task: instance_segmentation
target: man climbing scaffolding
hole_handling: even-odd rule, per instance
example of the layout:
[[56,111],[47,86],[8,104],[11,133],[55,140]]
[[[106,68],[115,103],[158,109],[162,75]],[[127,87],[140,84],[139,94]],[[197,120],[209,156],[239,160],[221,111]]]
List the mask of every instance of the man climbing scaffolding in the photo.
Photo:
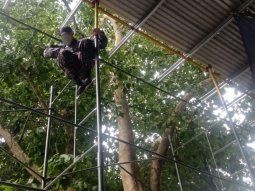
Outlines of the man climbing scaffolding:
[[[44,50],[44,57],[57,59],[58,64],[60,68],[64,71],[67,77],[75,82],[78,86],[77,96],[81,94],[92,82],[92,70],[94,65],[94,61],[97,51],[95,47],[93,39],[89,38],[78,40],[74,38],[74,33],[71,27],[66,26],[60,29],[60,33],[62,37],[62,45],[58,46],[59,45],[53,45],[48,48]],[[99,29],[94,29],[93,32],[94,36],[98,36],[98,41],[99,49],[104,49],[107,45],[108,40],[104,32]]]

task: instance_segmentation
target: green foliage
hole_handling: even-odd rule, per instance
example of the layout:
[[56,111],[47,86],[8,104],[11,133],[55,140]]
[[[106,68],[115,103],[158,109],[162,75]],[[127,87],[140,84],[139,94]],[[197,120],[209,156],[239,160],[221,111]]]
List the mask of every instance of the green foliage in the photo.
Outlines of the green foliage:
[[[123,85],[125,94],[130,110],[135,137],[135,143],[148,149],[154,149],[153,145],[156,138],[163,133],[166,128],[174,124],[176,128],[174,136],[174,148],[178,147],[194,136],[213,125],[216,127],[210,129],[209,138],[214,152],[233,140],[233,135],[224,127],[225,123],[214,117],[210,116],[205,117],[200,110],[194,109],[189,104],[181,114],[173,112],[180,100],[157,90],[144,83],[107,66],[102,63],[101,70],[101,77],[104,133],[117,136],[118,132],[116,118],[122,115],[114,102],[113,93],[116,88],[111,82],[111,73],[116,74]],[[50,45],[60,43],[1,16],[0,21],[0,96],[36,108],[43,107],[30,83],[35,84],[43,100],[47,105],[50,86],[54,85],[56,96],[68,82],[54,60],[45,59],[42,55],[44,48]],[[160,48],[138,35],[134,35],[130,41],[113,57],[116,65],[133,74],[156,85],[156,77],[177,60],[177,56],[170,55]],[[36,164],[42,172],[47,121],[45,117],[27,112],[2,112],[0,116],[0,124],[5,126],[12,134],[30,158],[29,164]],[[9,14],[14,17],[53,35],[58,37],[59,27],[68,12],[60,1],[42,0],[24,0],[22,1],[13,1],[9,9]],[[73,162],[73,135],[74,127],[53,120],[49,154],[49,176],[52,177],[57,175]],[[196,95],[198,98],[213,87],[210,85],[200,88],[196,85],[207,77],[202,72],[190,64],[186,62],[183,67],[176,71],[162,83],[157,85],[173,95],[180,97],[196,88]],[[203,134],[198,138],[176,152],[178,160],[195,167],[218,176],[206,139]],[[39,187],[39,183],[17,164],[1,153],[0,158],[0,178],[4,180]],[[54,185],[54,189],[61,190],[71,187],[80,190],[90,191],[97,190],[97,170],[92,170],[64,177]],[[179,165],[184,190],[210,190],[213,184],[220,186],[219,180],[208,177],[183,166]],[[248,124],[254,117],[254,99],[247,97],[245,101],[238,103],[230,113],[233,117],[237,111],[245,114],[247,120],[243,126],[237,129],[243,145],[255,138],[255,131]],[[234,173],[244,167],[238,148],[234,144],[224,152],[216,156],[217,165],[223,172]],[[70,121],[74,121],[74,83],[55,101],[53,114]],[[76,18],[81,34],[77,32],[77,38],[90,37],[93,26],[93,10],[87,6],[82,6],[81,10],[77,13]],[[174,163],[165,162],[161,177],[162,191],[179,190]],[[82,120],[95,106],[95,88],[93,85],[78,101],[78,108],[77,121]],[[121,191],[122,185],[117,166],[107,166],[106,171],[106,190]],[[95,141],[95,134],[83,129],[77,129],[77,153],[80,154],[90,147]],[[118,162],[118,142],[105,137],[104,157],[107,164]],[[109,47],[101,53],[102,58],[108,60],[108,52],[114,45],[114,35],[112,26],[104,20],[100,20],[100,25],[109,37]],[[78,164],[73,170],[79,170],[96,166],[96,150],[94,152]],[[141,178],[145,185],[149,185],[150,163],[139,164]],[[254,151],[245,146],[251,166],[255,168]],[[83,125],[92,129],[96,129],[96,120],[94,115]],[[248,173],[244,170],[238,175],[230,178],[244,184],[242,177],[247,177]],[[206,105],[203,109],[211,112],[214,105],[220,105],[217,100]],[[227,190],[240,190],[243,188],[224,182]],[[151,155],[137,149],[137,158],[142,159]],[[1,110],[18,109],[9,105],[1,103]],[[0,190],[9,191],[14,189],[1,185]],[[221,173],[222,177],[229,178],[227,174]],[[129,29],[123,28],[123,33]],[[168,152],[168,157],[173,157]],[[74,27],[73,23],[69,24]]]

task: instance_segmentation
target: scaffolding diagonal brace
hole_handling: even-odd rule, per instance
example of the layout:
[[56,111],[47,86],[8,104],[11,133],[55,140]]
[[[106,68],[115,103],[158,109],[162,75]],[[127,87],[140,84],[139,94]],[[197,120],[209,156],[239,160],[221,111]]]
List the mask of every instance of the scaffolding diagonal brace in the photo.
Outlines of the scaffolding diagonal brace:
[[63,171],[53,180],[49,183],[47,185],[45,188],[47,190],[49,188],[58,180],[67,172],[72,168],[82,159],[98,145],[94,145],[91,147],[86,151],[78,157],[75,158],[74,162],[70,165]]
[[236,131],[235,126],[230,115],[228,111],[227,105],[224,99],[218,86],[218,83],[214,75],[212,68],[208,68],[209,74],[216,89],[221,102],[224,109],[227,115],[228,120],[229,118],[228,124],[233,133],[236,140],[236,142],[239,148],[243,159],[246,164],[250,174],[252,181],[254,187],[255,185],[254,179],[251,167],[249,162],[245,154],[245,152],[243,148],[239,137]]

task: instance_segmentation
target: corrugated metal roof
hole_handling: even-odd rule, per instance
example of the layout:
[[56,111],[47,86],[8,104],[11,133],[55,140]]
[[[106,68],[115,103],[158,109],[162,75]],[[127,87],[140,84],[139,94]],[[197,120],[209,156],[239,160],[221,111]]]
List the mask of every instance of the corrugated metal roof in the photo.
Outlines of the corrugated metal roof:
[[[248,0],[202,0],[166,0],[160,7],[145,23],[141,28],[145,30],[148,33],[158,38],[166,43],[170,46],[174,47],[184,53],[188,53],[195,46],[234,12],[244,3]],[[248,65],[247,61],[247,57],[240,34],[240,32],[234,20],[222,30],[193,55],[191,57],[211,66],[225,78],[230,78],[235,74],[241,73],[235,80],[236,82],[249,89],[250,89],[253,83],[250,70],[246,70],[242,73],[242,69]],[[152,8],[156,6],[159,1],[155,0],[101,0],[101,4],[107,9],[135,24],[149,12]],[[254,7],[254,3],[251,4],[252,10]]]

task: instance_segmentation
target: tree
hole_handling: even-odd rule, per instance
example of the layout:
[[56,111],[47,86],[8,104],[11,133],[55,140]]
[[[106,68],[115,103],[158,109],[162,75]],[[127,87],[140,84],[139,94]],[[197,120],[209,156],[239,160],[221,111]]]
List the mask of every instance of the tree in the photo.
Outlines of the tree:
[[[169,134],[172,139],[173,145],[177,148],[205,129],[209,130],[208,134],[212,147],[216,151],[234,139],[228,128],[224,128],[225,122],[217,117],[207,114],[220,108],[218,100],[214,99],[205,105],[196,102],[198,98],[212,88],[210,81],[204,73],[190,64],[186,64],[158,86],[170,93],[160,91],[103,63],[101,70],[104,133],[116,136],[126,141],[156,152],[169,158],[173,158],[169,148]],[[36,108],[48,108],[49,88],[53,83],[57,94],[68,81],[61,72],[54,61],[42,58],[42,52],[45,47],[58,42],[1,16],[0,23],[0,63],[0,96]],[[143,162],[124,164],[117,166],[107,166],[105,170],[106,182],[106,190],[124,191],[153,190],[179,190],[174,163],[161,159],[150,160],[157,156],[117,141],[105,137],[104,148],[104,159],[107,164],[147,159]],[[0,107],[2,111],[0,117],[0,138],[4,138],[5,142],[0,142],[1,146],[38,172],[42,173],[43,157],[47,119],[43,116],[26,111],[12,112],[15,108],[10,105],[2,103]],[[179,58],[170,54],[137,34],[132,38],[114,57],[114,64],[141,78],[154,83],[158,74]],[[68,5],[69,1],[37,1],[26,0],[12,2],[8,10],[10,15],[53,35],[58,36],[58,28],[69,10]],[[49,177],[55,177],[73,161],[73,127],[53,120],[53,127],[49,157]],[[218,176],[210,152],[206,138],[202,135],[189,144],[175,152],[178,161],[214,175]],[[248,177],[242,158],[237,147],[233,145],[222,153],[216,156],[217,163],[221,177],[244,184]],[[28,170],[24,169],[1,152],[0,157],[0,179],[32,186],[40,186],[40,180]],[[246,115],[246,121],[242,122],[242,128],[237,129],[254,169],[254,152],[246,146],[247,141],[254,140],[254,130],[248,124],[254,117],[254,100],[248,96],[244,101],[235,105],[230,113],[232,117],[237,113]],[[178,166],[184,190],[214,190],[221,187],[221,182],[217,179],[195,171],[182,165]],[[92,170],[66,176],[51,187],[57,190],[97,190],[97,172]],[[69,121],[74,121],[74,83],[54,102],[54,115],[59,116]],[[101,15],[100,25],[109,38],[109,47],[101,55],[103,59],[108,60],[107,52],[119,42],[123,35],[128,29],[108,17]],[[70,23],[78,32],[77,37],[90,36],[93,25],[93,10],[86,5],[76,14],[75,21]],[[95,87],[91,87],[78,101],[78,122],[95,107]],[[92,145],[96,135],[80,128],[77,135],[77,150],[79,154]],[[74,168],[75,171],[96,166],[96,150]],[[223,180],[223,185],[228,190],[246,190],[242,187]],[[84,125],[95,129],[95,117],[91,117]],[[191,101],[195,106],[203,109],[198,109],[186,102]],[[228,175],[241,170],[240,174]],[[2,190],[11,189],[1,185]],[[175,98],[180,96],[182,100]],[[214,128],[209,129],[213,124]]]

